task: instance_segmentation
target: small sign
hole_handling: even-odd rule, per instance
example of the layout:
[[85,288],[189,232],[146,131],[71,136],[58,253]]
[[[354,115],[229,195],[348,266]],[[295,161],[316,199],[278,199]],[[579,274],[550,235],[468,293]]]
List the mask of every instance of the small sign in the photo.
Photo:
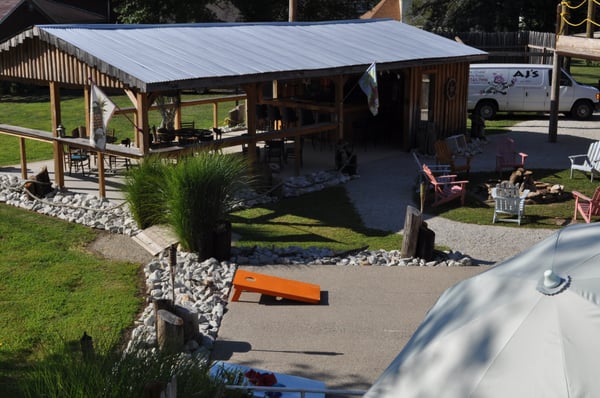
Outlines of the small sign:
[[178,240],[171,228],[167,225],[155,225],[143,230],[132,238],[154,257],[155,256],[173,245],[178,243]]

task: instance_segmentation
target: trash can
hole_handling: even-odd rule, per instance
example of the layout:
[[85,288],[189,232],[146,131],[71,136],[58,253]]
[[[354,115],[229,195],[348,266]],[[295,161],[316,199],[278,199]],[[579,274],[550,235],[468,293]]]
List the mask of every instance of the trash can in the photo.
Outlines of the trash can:
[[229,261],[231,257],[231,245],[232,229],[231,222],[225,221],[218,225],[213,233],[213,254],[216,259],[220,261]]

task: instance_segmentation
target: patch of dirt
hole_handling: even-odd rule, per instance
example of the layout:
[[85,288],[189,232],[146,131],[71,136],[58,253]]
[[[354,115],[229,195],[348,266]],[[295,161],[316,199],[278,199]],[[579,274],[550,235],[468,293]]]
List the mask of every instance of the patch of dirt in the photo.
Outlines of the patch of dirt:
[[154,257],[144,249],[130,237],[121,234],[117,234],[101,231],[93,242],[88,245],[87,249],[103,257],[111,260],[122,261],[144,265],[148,264]]

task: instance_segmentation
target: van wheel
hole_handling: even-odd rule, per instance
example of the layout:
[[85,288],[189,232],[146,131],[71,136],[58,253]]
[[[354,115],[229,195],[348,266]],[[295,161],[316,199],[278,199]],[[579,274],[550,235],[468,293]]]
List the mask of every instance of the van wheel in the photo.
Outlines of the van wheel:
[[494,118],[496,116],[497,110],[497,106],[494,102],[490,101],[485,101],[478,103],[478,104],[475,109],[475,112],[480,115],[483,119],[489,120]]
[[577,100],[571,109],[570,113],[572,117],[578,120],[585,120],[590,119],[593,113],[593,105],[589,101],[583,100]]

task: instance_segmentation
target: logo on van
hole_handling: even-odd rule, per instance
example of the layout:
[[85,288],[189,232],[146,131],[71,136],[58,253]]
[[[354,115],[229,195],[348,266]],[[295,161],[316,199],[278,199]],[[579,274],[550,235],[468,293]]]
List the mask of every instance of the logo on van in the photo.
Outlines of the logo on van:
[[481,91],[481,94],[496,94],[498,93],[503,95],[507,95],[507,89],[511,87],[516,83],[517,77],[513,76],[510,82],[506,81],[502,74],[494,73],[493,76],[493,81],[488,81],[488,87]]
[[521,71],[518,70],[513,76],[515,78],[522,78],[526,79],[531,78],[535,78],[539,77],[539,71],[537,70],[527,70],[524,75]]

